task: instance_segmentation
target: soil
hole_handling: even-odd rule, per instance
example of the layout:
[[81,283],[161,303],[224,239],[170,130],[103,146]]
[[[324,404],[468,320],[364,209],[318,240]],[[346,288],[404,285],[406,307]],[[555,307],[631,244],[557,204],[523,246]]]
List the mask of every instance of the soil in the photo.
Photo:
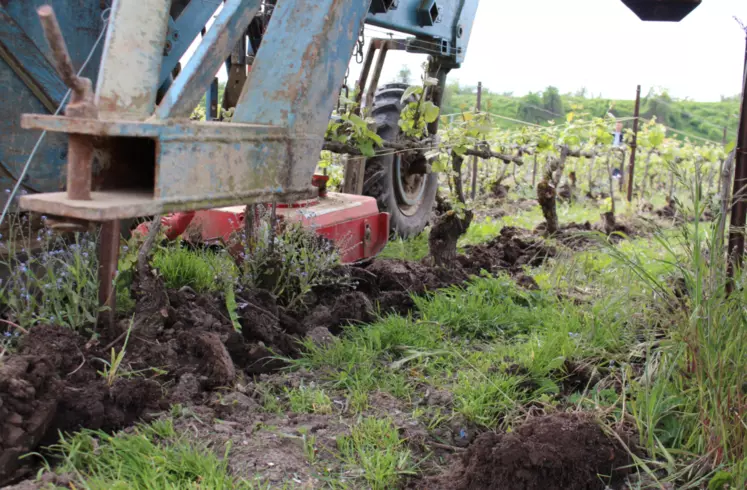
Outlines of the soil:
[[556,256],[558,252],[556,248],[546,243],[531,232],[520,228],[510,227],[505,227],[501,230],[500,235],[486,244],[466,248],[464,254],[456,258],[458,262],[464,270],[471,274],[478,274],[483,270],[493,273],[501,271],[506,271],[519,275],[525,266],[536,267],[540,265],[548,259]]
[[[443,490],[477,490],[500,489],[523,490],[600,490],[620,484],[628,474],[631,456],[616,439],[608,437],[592,417],[584,414],[559,413],[533,418],[513,432],[503,434],[485,433],[477,437],[462,458],[442,474],[425,481],[417,488]],[[628,435],[621,435],[623,440],[630,439]]]
[[[101,330],[96,337],[88,337],[57,326],[36,326],[21,340],[16,353],[6,356],[0,368],[0,485],[22,478],[30,469],[30,459],[21,467],[17,457],[54,442],[59,431],[73,431],[85,428],[113,431],[146,420],[175,403],[200,405],[210,398],[210,394],[234,385],[239,376],[256,376],[277,371],[287,364],[281,358],[298,356],[300,341],[307,336],[317,343],[326,343],[347,324],[371,322],[377,312],[407,314],[415,307],[412,297],[464,282],[473,274],[506,270],[517,275],[525,288],[537,287],[533,281],[521,273],[523,265],[536,266],[556,252],[526,230],[505,228],[499,237],[484,245],[470,248],[465,256],[460,256],[448,267],[435,267],[424,261],[383,260],[339,269],[339,274],[348,274],[356,286],[321,288],[311,294],[303,312],[286,312],[266,290],[240,290],[236,296],[241,332],[236,331],[221,296],[198,294],[186,286],[180,290],[167,290],[157,275],[145,275],[138,284],[138,302],[134,318],[122,320],[112,328]],[[126,354],[118,374],[109,385],[101,372],[105,370],[114,350],[119,353],[124,347]]]
[[503,200],[507,198],[509,193],[509,187],[499,182],[494,182],[490,188],[491,196],[499,200]]
[[[175,403],[217,414],[227,423],[210,431],[237,436],[241,454],[260,453],[275,444],[274,453],[256,454],[246,468],[265,464],[259,459],[291,454],[283,437],[271,444],[264,435],[255,442],[242,442],[254,429],[247,423],[280,423],[257,416],[258,401],[245,393],[230,393],[233,388],[246,380],[259,379],[288,365],[283,359],[298,356],[301,342],[306,337],[319,344],[330,343],[345,325],[370,322],[380,313],[410,314],[415,307],[412,297],[464,282],[475,274],[507,272],[523,287],[536,290],[537,284],[524,271],[526,266],[535,267],[557,254],[557,249],[529,230],[505,226],[498,237],[485,244],[468,248],[446,267],[433,266],[430,261],[376,260],[369,263],[340,267],[334,273],[351,278],[346,285],[323,287],[310,293],[302,310],[286,311],[269,292],[259,289],[244,289],[235,293],[240,331],[236,330],[221,295],[199,294],[187,287],[168,291],[156,274],[144,274],[138,284],[136,315],[90,337],[57,326],[36,326],[19,344],[16,352],[5,357],[0,367],[0,486],[27,477],[35,461],[28,459],[19,464],[18,456],[55,442],[58,433],[86,428],[111,431],[127,427],[140,420],[149,421]],[[466,446],[480,433],[463,424],[445,439],[455,446]],[[110,385],[102,374],[113,352],[126,351],[123,363]],[[293,423],[312,429],[322,422],[316,418],[294,417]],[[339,430],[339,417],[327,416],[324,422],[331,437]],[[381,397],[382,414],[396,412],[391,402]],[[230,407],[239,406],[246,410],[230,411],[224,401],[230,398]],[[426,436],[414,429],[413,440]],[[223,393],[221,403],[215,401],[218,392]],[[456,437],[467,428],[468,437]]]
[[161,403],[161,387],[153,380],[135,377],[118,379],[110,386],[96,371],[105,368],[101,359],[107,358],[101,351],[85,343],[84,339],[72,331],[60,327],[38,326],[22,339],[17,353],[0,365],[0,455],[0,486],[14,478],[19,467],[18,457],[41,445],[45,445],[55,441],[58,431],[73,431],[84,427],[94,429],[110,430],[129,425],[141,418],[147,418],[149,409],[155,412],[165,407]]

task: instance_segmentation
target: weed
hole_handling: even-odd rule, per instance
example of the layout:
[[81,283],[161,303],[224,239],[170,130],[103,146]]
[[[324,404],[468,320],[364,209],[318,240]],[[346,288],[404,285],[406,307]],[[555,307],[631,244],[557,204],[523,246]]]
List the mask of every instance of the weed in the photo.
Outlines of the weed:
[[520,386],[523,380],[519,377],[501,374],[486,375],[475,371],[468,371],[459,373],[454,389],[455,411],[462,414],[469,420],[483,426],[492,428],[497,426],[503,418],[520,406]]
[[389,419],[364,418],[356,425],[352,427],[350,435],[338,438],[338,448],[341,460],[351,473],[365,480],[373,490],[383,490],[397,487],[398,483],[403,476],[415,474],[415,467],[412,454],[406,446],[406,442],[401,438],[397,429]]
[[489,217],[487,217],[483,222],[473,222],[468,229],[465,235],[460,240],[460,245],[463,246],[477,245],[488,242],[500,234],[503,224],[501,221],[495,220]]
[[385,248],[378,256],[381,259],[397,259],[402,260],[417,261],[422,259],[428,255],[429,251],[428,239],[429,235],[429,230],[427,229],[413,238],[405,239],[398,237],[389,241]]
[[109,434],[102,431],[85,430],[72,436],[63,435],[58,443],[50,448],[51,453],[59,457],[59,463],[55,471],[77,476],[76,487],[91,490],[129,489],[168,490],[178,488],[189,489],[208,488],[218,490],[226,489],[249,490],[255,488],[251,483],[240,480],[230,475],[227,458],[230,447],[220,457],[207,448],[188,441],[176,433],[171,419],[164,419],[149,425],[140,425],[125,433]]
[[637,422],[641,438],[651,457],[664,459],[669,475],[677,475],[697,454],[707,460],[712,468],[720,469],[732,475],[733,488],[742,488],[747,482],[747,473],[744,462],[747,458],[747,342],[747,322],[743,306],[747,300],[747,294],[742,286],[747,278],[742,271],[738,271],[734,290],[730,295],[727,290],[726,259],[722,238],[717,235],[717,224],[707,225],[699,220],[703,211],[701,183],[696,174],[696,182],[690,183],[692,208],[688,214],[694,218],[694,224],[682,226],[677,234],[658,234],[656,240],[666,255],[665,260],[676,273],[675,278],[653,274],[646,264],[633,254],[610,248],[609,253],[620,263],[630,268],[665,307],[662,311],[671,324],[671,336],[653,352],[649,349],[644,375],[633,381],[632,398],[628,406]]
[[301,437],[303,445],[304,453],[310,465],[316,464],[317,460],[318,450],[316,444],[316,436],[309,434],[307,428],[302,428],[298,430],[301,434]]
[[328,414],[332,413],[332,402],[328,395],[321,389],[302,385],[294,389],[284,388],[285,395],[288,401],[290,410],[295,413],[307,413]]
[[40,323],[64,326],[78,331],[95,324],[100,309],[98,299],[98,270],[96,237],[88,234],[75,234],[71,242],[46,230],[40,230],[34,234],[27,217],[10,216],[10,236],[6,237],[7,257],[0,265],[12,271],[13,275],[5,282],[0,282],[0,302],[8,313],[8,317],[26,329]]
[[352,283],[349,274],[336,268],[340,262],[340,253],[332,243],[298,223],[287,223],[276,236],[273,227],[263,222],[257,231],[257,235],[248,245],[244,239],[245,251],[241,256],[240,281],[244,287],[266,289],[276,296],[281,304],[289,309],[304,309],[304,298],[315,288],[335,286],[348,286]]
[[199,293],[210,292],[222,292],[226,284],[234,284],[237,273],[236,267],[226,251],[216,252],[204,249],[191,250],[177,243],[172,246],[158,249],[153,258],[153,265],[163,277],[166,287],[176,289],[187,286]]
[[126,349],[133,326],[133,321],[131,321],[126,334],[123,345],[120,351],[118,353],[112,346],[110,361],[100,359],[105,365],[101,371],[97,373],[106,379],[108,387],[112,387],[117,379],[123,375],[120,370],[126,351]]

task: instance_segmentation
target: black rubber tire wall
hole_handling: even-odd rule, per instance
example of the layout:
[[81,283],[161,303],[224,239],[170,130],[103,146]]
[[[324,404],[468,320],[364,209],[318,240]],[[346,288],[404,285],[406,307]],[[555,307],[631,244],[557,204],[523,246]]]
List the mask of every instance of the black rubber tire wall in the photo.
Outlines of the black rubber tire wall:
[[[422,232],[431,217],[435,202],[436,193],[438,188],[438,174],[432,173],[427,175],[422,202],[414,214],[410,216],[401,213],[394,189],[394,155],[386,155],[368,159],[366,163],[364,188],[363,193],[368,196],[375,197],[378,202],[379,210],[390,214],[390,227],[392,232],[404,238],[412,237]],[[377,125],[377,133],[386,141],[396,141],[399,137],[401,132],[398,123],[403,106],[401,99],[409,85],[405,84],[388,84],[379,88],[375,95],[373,108],[371,114]]]

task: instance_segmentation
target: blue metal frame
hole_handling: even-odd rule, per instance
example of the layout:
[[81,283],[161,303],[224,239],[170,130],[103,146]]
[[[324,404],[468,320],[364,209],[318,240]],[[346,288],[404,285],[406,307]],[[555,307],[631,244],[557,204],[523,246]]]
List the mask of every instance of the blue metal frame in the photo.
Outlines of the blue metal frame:
[[[120,208],[103,212],[102,203],[67,202],[64,195],[28,196],[23,200],[29,208],[65,209],[81,216],[118,216],[180,206],[209,207],[219,201],[223,203],[263,200],[274,195],[295,196],[314,193],[311,182],[324,135],[361,26],[364,22],[416,36],[409,48],[434,55],[446,71],[459,65],[464,58],[479,0],[348,0],[278,0],[272,18],[235,111],[232,124],[206,130],[200,126],[218,124],[185,122],[259,9],[260,0],[227,0],[187,66],[173,79],[172,70],[217,9],[217,1],[191,0],[176,18],[170,18],[168,0],[113,0],[110,23],[100,65],[93,62],[85,75],[97,82],[97,99],[101,121],[55,117],[56,124],[32,118],[26,119],[25,128],[53,131],[38,155],[46,176],[32,171],[31,182],[47,182],[52,175],[59,184],[64,183],[65,133],[90,134],[93,126],[107,139],[124,137],[117,125],[155,124],[149,136],[135,136],[131,146],[145,151],[139,172],[156,174],[154,188]],[[35,10],[40,4],[51,2],[61,22],[74,64],[79,67],[98,35],[101,21],[100,0],[80,0],[87,8],[69,9],[69,0],[3,0],[4,7],[27,36],[24,56],[37,56],[22,62],[24,68],[49,73],[49,56]],[[45,113],[38,100],[31,98],[31,102],[13,101],[9,115],[0,118],[0,161],[7,139],[2,125],[17,131],[20,113]],[[116,142],[102,146],[99,160],[104,172],[130,170],[130,154],[117,155]],[[37,134],[24,130],[27,141],[9,140],[17,154],[25,158]],[[33,74],[42,85],[62,90],[52,77]],[[11,175],[24,162],[22,157],[9,164]],[[158,106],[154,107],[157,86],[164,94]],[[11,76],[13,87],[24,87],[16,75]],[[0,77],[10,69],[0,62]],[[176,127],[187,128],[180,134],[172,130]],[[54,190],[46,183],[39,190]],[[5,87],[0,86],[0,96],[5,95]]]
[[180,14],[176,20],[172,19],[169,23],[169,29],[167,41],[170,46],[164,58],[161,73],[160,80],[163,85],[168,80],[173,70],[189,48],[189,47],[208,22],[217,9],[217,4],[212,2],[202,1],[191,1]]
[[[455,67],[459,66],[464,60],[478,6],[480,0],[397,0],[396,5],[385,13],[369,14],[366,20],[368,24],[409,34],[425,42],[420,44],[422,51],[452,62]],[[435,8],[438,12],[438,16],[430,22],[426,19],[430,18],[429,12]]]
[[249,24],[261,7],[261,0],[227,0],[214,23],[206,33],[197,49],[165,95],[156,112],[156,117],[163,119],[178,117],[188,117],[199,103],[205,90],[210,84],[235,45],[244,34]]

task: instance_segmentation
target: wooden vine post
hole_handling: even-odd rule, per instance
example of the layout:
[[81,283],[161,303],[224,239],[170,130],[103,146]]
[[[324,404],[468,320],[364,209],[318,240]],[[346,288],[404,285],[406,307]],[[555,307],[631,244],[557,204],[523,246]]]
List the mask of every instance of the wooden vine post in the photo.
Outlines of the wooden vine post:
[[[737,138],[737,142],[735,150],[735,166],[732,196],[731,216],[728,247],[728,265],[727,272],[729,279],[727,289],[730,293],[733,288],[733,278],[742,265],[745,248],[745,224],[747,220],[747,197],[745,193],[747,186],[747,64],[747,39],[746,40],[745,57],[743,73],[743,89],[739,128]],[[747,38],[747,29],[745,33]]]
[[628,175],[627,201],[631,204],[632,199],[634,184],[635,161],[636,155],[639,121],[641,89],[642,87],[638,84],[637,89],[633,126],[633,139],[631,143],[631,154]]
[[[475,201],[477,190],[478,157],[473,155],[472,168],[471,191],[471,199]],[[482,82],[479,82],[477,89],[477,103],[476,107],[478,114],[481,110],[482,92]]]

